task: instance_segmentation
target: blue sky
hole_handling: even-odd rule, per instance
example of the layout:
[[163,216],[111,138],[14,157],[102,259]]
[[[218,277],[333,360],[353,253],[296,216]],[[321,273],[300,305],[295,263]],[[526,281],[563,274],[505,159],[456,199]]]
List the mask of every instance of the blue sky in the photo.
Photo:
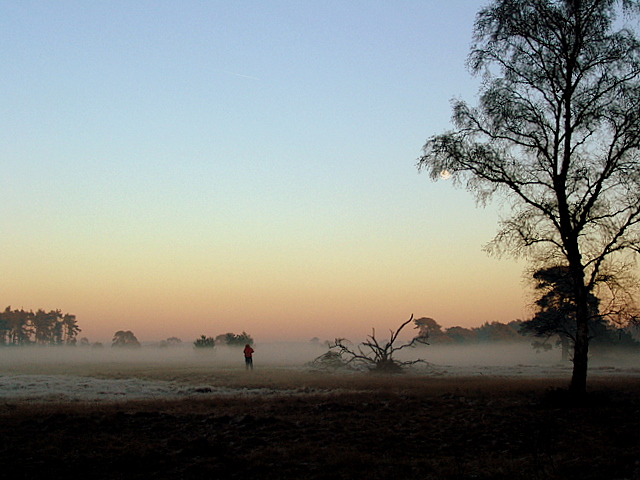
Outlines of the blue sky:
[[473,102],[479,83],[465,69],[475,14],[484,1],[242,2],[196,1],[113,1],[1,2],[0,7],[0,158],[1,176],[0,299],[15,308],[58,308],[76,314],[85,336],[103,339],[123,327],[148,340],[245,330],[263,339],[366,335],[371,327],[392,328],[411,313],[434,317],[445,326],[511,320],[527,313],[519,263],[487,257],[481,249],[494,235],[498,216],[494,207],[476,209],[469,194],[419,174],[414,166],[426,137],[450,129],[450,99],[458,96]]

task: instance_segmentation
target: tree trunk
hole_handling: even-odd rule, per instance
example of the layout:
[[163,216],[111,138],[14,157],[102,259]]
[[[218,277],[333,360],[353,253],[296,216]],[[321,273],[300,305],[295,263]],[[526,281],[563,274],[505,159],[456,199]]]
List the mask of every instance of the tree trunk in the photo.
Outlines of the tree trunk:
[[576,319],[576,335],[574,348],[573,369],[571,382],[569,390],[576,395],[582,395],[586,394],[587,373],[588,365],[588,349],[589,345],[588,322],[590,314],[584,286],[576,288],[581,292],[577,295],[576,302],[577,312]]
[[565,240],[565,244],[567,248],[570,274],[572,278],[575,305],[576,307],[576,332],[575,336],[572,377],[569,389],[574,395],[582,396],[586,394],[589,337],[588,332],[588,323],[590,314],[588,289],[585,284],[585,274],[579,247],[578,239],[576,235],[568,235]]

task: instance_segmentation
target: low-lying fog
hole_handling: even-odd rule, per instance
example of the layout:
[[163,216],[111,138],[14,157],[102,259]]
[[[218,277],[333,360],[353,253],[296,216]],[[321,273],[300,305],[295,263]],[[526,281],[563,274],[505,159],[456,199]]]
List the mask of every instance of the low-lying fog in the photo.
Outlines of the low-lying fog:
[[[197,385],[187,381],[191,372],[198,372],[200,379],[223,371],[227,378],[246,376],[242,348],[217,347],[213,350],[196,350],[189,346],[162,348],[147,346],[138,349],[41,347],[0,348],[0,399],[28,401],[106,401],[210,395],[261,395],[277,392],[272,389],[203,384]],[[422,359],[426,362],[412,367],[411,372],[424,377],[435,376],[484,376],[550,378],[571,378],[571,362],[560,362],[560,351],[556,349],[538,353],[526,344],[502,345],[456,346],[422,346],[397,352],[396,357],[400,360]],[[269,343],[255,345],[253,376],[260,375],[260,370],[311,371],[307,363],[328,351],[327,346],[315,343]],[[617,354],[593,357],[590,362],[590,375],[613,375],[640,376],[640,355]],[[163,371],[181,372],[177,375],[162,376]]]
[[[155,346],[144,346],[136,349],[125,348],[57,347],[12,347],[0,348],[0,373],[22,365],[40,365],[44,368],[53,364],[61,365],[82,363],[95,364],[107,363],[184,364],[209,365],[213,368],[220,367],[245,366],[242,348],[218,346],[214,349],[195,349],[190,346],[160,348]],[[554,366],[560,364],[561,354],[558,348],[539,353],[526,343],[513,344],[485,344],[470,346],[453,346],[431,345],[405,349],[395,353],[394,357],[401,360],[424,359],[432,368],[447,367],[493,367],[524,365],[537,366]],[[254,366],[301,367],[329,350],[325,345],[317,343],[299,343],[288,342],[258,344],[254,346]],[[600,366],[640,366],[637,361],[640,356],[621,353],[615,355],[595,356],[591,358],[592,365]]]

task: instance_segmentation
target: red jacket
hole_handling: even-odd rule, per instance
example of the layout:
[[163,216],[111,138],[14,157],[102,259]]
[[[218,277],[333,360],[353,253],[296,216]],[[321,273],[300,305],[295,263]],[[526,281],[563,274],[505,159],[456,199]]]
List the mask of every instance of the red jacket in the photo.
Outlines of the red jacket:
[[244,354],[246,358],[251,358],[254,351],[251,347],[247,345],[244,349]]

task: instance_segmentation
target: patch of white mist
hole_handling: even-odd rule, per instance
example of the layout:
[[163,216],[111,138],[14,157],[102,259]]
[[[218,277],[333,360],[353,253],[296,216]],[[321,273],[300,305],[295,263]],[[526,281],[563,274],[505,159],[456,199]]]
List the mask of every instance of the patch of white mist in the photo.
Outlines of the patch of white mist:
[[[573,366],[572,361],[562,361],[560,350],[556,348],[546,351],[537,351],[525,343],[487,344],[467,346],[441,345],[420,346],[399,351],[397,355],[398,360],[412,360],[420,358],[426,362],[421,369],[440,375],[461,376],[476,375],[515,376],[533,378],[562,378],[570,376]],[[620,351],[606,355],[596,354],[591,356],[589,366],[590,375],[613,375],[640,376],[640,354]]]
[[[101,348],[79,347],[12,347],[0,348],[0,371],[14,366],[33,365],[72,365],[77,364],[98,365],[107,363],[112,364],[192,364],[200,366],[206,365],[217,366],[244,366],[243,347],[216,346],[214,349],[204,348],[197,349],[190,346],[160,348],[155,346],[145,346],[140,348],[117,348],[107,347]],[[253,355],[255,365],[276,366],[301,366],[325,352],[327,348],[319,343],[266,343],[252,346],[255,351]]]
[[[135,350],[106,347],[102,349],[82,348],[0,348],[0,399],[40,402],[79,401],[85,402],[124,401],[143,399],[167,399],[216,395],[260,395],[305,394],[309,391],[287,390],[213,384],[207,384],[209,378],[207,372],[224,372],[233,379],[245,374],[242,348],[220,347],[198,350],[189,346],[162,348],[146,346]],[[561,362],[559,349],[538,353],[526,344],[489,344],[472,346],[452,346],[432,345],[403,349],[396,354],[398,360],[411,360],[422,358],[426,363],[415,366],[415,373],[427,376],[489,376],[535,378],[570,378],[572,365],[569,361]],[[327,352],[327,347],[317,343],[265,343],[254,345],[255,374],[259,375],[262,368],[305,370],[308,362]],[[610,354],[593,357],[590,363],[590,376],[640,376],[640,355]],[[139,374],[146,372],[161,372],[177,367],[181,369],[176,378]],[[194,372],[200,372],[195,381],[189,380]]]

